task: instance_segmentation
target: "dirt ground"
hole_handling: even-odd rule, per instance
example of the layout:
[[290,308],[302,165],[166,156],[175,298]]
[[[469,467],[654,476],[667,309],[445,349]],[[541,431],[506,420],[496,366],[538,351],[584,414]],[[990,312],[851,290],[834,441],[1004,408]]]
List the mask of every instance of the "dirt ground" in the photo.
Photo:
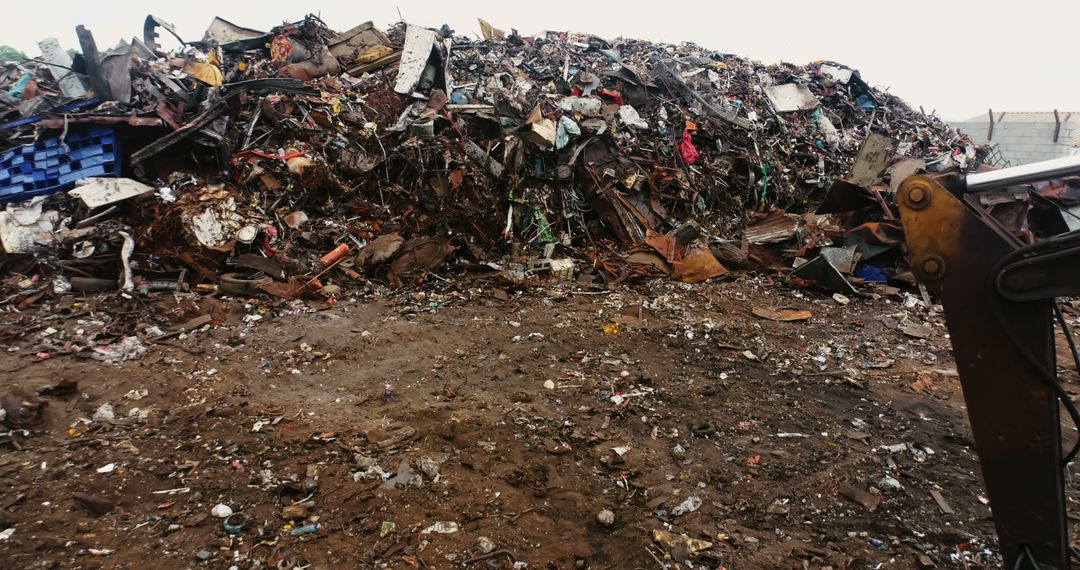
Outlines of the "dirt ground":
[[[0,529],[9,528],[0,546],[3,568],[275,568],[727,568],[999,568],[993,528],[942,318],[913,297],[854,298],[846,306],[823,294],[787,289],[766,276],[747,274],[727,282],[690,286],[661,280],[612,291],[559,287],[507,291],[476,283],[443,283],[425,293],[370,293],[317,311],[308,304],[166,295],[117,306],[98,299],[69,299],[43,310],[3,315],[0,391],[48,402],[33,425],[0,438]],[[136,334],[145,341],[202,312],[219,322],[150,343],[146,355],[117,365],[81,357],[79,350],[89,336]],[[809,310],[809,321],[780,322],[754,316],[753,308]],[[249,524],[230,535],[212,511],[218,503],[246,516]],[[108,402],[114,419],[95,413]]]

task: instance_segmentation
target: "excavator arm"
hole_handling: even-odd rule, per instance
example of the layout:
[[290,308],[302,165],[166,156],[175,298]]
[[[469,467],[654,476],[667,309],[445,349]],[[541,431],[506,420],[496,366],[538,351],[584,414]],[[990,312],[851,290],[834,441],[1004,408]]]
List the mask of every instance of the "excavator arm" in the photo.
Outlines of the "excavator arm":
[[1080,418],[1057,380],[1054,335],[1056,297],[1080,295],[1080,231],[1066,233],[1033,245],[1024,245],[978,205],[976,193],[1080,173],[1080,156],[971,175],[915,175],[904,180],[897,195],[911,267],[919,280],[941,299],[974,438],[1006,568],[1069,569],[1070,550],[1065,504],[1065,466],[1075,451],[1063,450],[1060,409],[1064,406],[1074,422]]

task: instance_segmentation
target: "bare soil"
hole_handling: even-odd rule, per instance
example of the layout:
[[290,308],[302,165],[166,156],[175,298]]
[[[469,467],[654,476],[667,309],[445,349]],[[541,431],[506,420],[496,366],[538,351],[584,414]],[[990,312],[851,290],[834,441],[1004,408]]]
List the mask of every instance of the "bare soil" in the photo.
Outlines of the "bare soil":
[[[729,568],[998,568],[993,526],[941,315],[901,297],[853,300],[846,306],[817,293],[788,290],[762,276],[745,275],[735,280],[691,287],[662,280],[610,292],[557,287],[512,291],[463,286],[392,295],[377,292],[318,311],[303,303],[165,296],[139,301],[132,318],[95,299],[71,299],[47,311],[3,315],[7,339],[0,361],[0,395],[14,390],[29,397],[64,381],[78,383],[73,393],[39,396],[47,402],[41,420],[0,440],[0,526],[15,529],[0,545],[3,568],[405,568]],[[151,345],[146,355],[118,365],[79,357],[79,339],[127,318],[129,335],[156,323],[165,331],[208,309],[219,322]],[[807,321],[778,322],[753,316],[754,307],[806,309],[813,314]],[[251,521],[233,536],[210,512],[220,502]],[[654,541],[657,529],[712,543],[691,557],[687,541]],[[74,497],[81,492],[112,508],[98,515]],[[115,408],[112,421],[88,421],[105,402]],[[905,335],[907,325],[928,326],[929,339]],[[457,532],[424,532],[441,521]],[[306,524],[316,525],[312,533],[293,535]]]

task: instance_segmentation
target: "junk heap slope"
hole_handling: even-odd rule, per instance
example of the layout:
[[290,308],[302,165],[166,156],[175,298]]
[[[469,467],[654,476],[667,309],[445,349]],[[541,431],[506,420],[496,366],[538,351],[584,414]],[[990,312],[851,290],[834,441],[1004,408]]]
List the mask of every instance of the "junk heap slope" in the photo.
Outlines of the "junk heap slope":
[[[103,52],[85,27],[77,27],[81,51],[73,60],[51,39],[41,41],[43,57],[5,67],[0,78],[0,167],[0,235],[7,302],[23,301],[56,279],[55,291],[168,290],[218,286],[227,293],[334,297],[351,284],[369,280],[412,286],[453,260],[458,270],[484,270],[517,284],[576,277],[582,282],[620,282],[635,276],[674,274],[687,282],[717,277],[749,259],[768,262],[808,257],[866,223],[887,222],[853,238],[859,256],[843,272],[850,275],[880,247],[896,244],[899,227],[887,203],[891,166],[904,162],[906,172],[976,167],[988,154],[938,119],[865,82],[857,71],[833,62],[770,66],[688,44],[671,45],[555,31],[531,38],[482,25],[482,39],[400,22],[383,33],[368,22],[338,34],[313,15],[262,33],[216,18],[198,41],[186,39],[160,18],[148,15],[142,35]],[[836,191],[843,194],[824,217],[810,212]],[[898,272],[895,258],[874,271],[886,278]],[[166,52],[161,36],[174,36],[181,46]]]

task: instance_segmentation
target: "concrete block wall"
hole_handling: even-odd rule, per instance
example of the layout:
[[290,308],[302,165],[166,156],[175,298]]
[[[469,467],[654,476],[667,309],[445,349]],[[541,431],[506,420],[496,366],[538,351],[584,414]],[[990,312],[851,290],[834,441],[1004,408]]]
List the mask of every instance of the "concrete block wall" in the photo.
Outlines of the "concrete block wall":
[[1015,165],[1023,164],[1071,155],[1075,153],[1074,141],[1080,132],[1080,125],[1071,121],[1062,123],[1057,143],[1053,142],[1055,122],[999,122],[994,125],[992,140],[987,139],[989,125],[987,121],[957,123],[953,125],[970,136],[978,144],[996,144],[1003,158]]

